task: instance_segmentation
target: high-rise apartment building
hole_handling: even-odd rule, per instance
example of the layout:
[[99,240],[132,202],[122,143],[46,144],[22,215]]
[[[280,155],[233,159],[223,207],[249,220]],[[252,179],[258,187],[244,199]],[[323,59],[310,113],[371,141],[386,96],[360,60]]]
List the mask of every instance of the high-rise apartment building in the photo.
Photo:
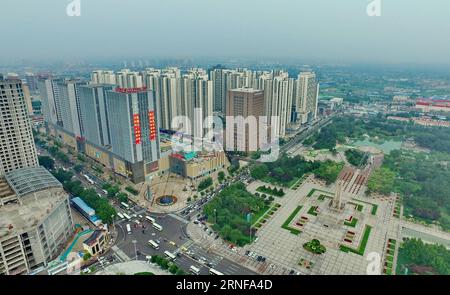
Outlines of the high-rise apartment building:
[[24,96],[25,102],[27,109],[28,115],[31,116],[33,115],[34,111],[33,112],[32,101],[32,95],[31,95],[29,86],[26,84],[22,84],[22,88]]
[[180,115],[184,116],[190,121],[190,128],[184,127],[186,132],[194,136],[201,137],[206,133],[204,124],[205,118],[212,116],[213,110],[213,105],[212,101],[213,93],[212,81],[208,79],[208,76],[205,70],[201,69],[191,69],[188,73],[182,76],[180,80],[180,102],[181,108]]
[[61,80],[57,82],[57,86],[59,90],[59,101],[61,115],[62,126],[65,131],[70,133],[77,138],[82,137],[83,133],[83,120],[80,109],[80,100],[79,87],[81,86],[81,82],[76,80]]
[[109,117],[107,107],[107,92],[113,89],[114,85],[100,84],[91,84],[80,87],[80,108],[82,120],[83,132],[83,136],[85,140],[98,146],[110,146],[111,142],[111,136],[109,126]]
[[46,77],[40,77],[38,81],[38,88],[40,92],[41,99],[42,105],[42,110],[45,122],[53,124],[62,127],[62,116],[60,102],[60,94],[59,90],[58,85],[59,80],[49,76]]
[[156,69],[146,69],[143,73],[144,83],[148,89],[154,92],[157,106],[158,116],[158,124],[161,129],[170,130],[172,129],[171,125],[173,119],[181,114],[180,82],[181,74],[179,68],[167,68],[162,70]]
[[114,72],[113,71],[109,71],[98,70],[91,72],[91,83],[94,84],[116,84],[116,76]]
[[28,115],[27,108],[22,87],[22,81],[16,78],[4,78],[0,75],[0,167],[0,176],[8,172],[17,169],[27,167],[36,167],[38,163],[33,136],[30,124],[30,119]]
[[[259,74],[259,77],[255,78],[256,88],[264,90],[265,96],[265,114],[268,118],[269,123],[273,125],[271,130],[281,137],[285,136],[287,128],[291,121],[292,102],[295,94],[295,83],[294,79],[288,77],[288,73],[284,72],[274,73],[276,72],[264,72]],[[276,130],[274,129],[275,125],[278,126]],[[276,120],[276,123],[271,121]]]
[[263,132],[259,128],[260,117],[264,116],[265,100],[264,91],[250,88],[239,88],[228,91],[228,94],[226,104],[226,116],[236,119],[240,117],[245,121],[252,122],[257,126],[249,126],[248,124],[239,127],[237,123],[232,126],[226,125],[225,145],[227,150],[242,151],[248,152],[251,151],[256,151],[259,147],[259,132]]
[[312,72],[302,72],[298,75],[297,86],[297,94],[295,102],[296,120],[302,124],[309,122],[313,120],[317,117],[317,112],[319,89],[319,85],[317,81],[316,74]]
[[38,89],[38,78],[34,73],[28,72],[26,74],[25,72],[25,77],[26,83],[28,86],[31,93],[33,93],[37,91]]
[[64,245],[73,233],[73,223],[70,210],[68,197],[61,185],[45,168],[39,167],[29,118],[22,88],[22,81],[16,78],[10,78],[4,79],[0,74],[0,222],[0,274],[26,274],[37,268],[45,266],[59,255]]

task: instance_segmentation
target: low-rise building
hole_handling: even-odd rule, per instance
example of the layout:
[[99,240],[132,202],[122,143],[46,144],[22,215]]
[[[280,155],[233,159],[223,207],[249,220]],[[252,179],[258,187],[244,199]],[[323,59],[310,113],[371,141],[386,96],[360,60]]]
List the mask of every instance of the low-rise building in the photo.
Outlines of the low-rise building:
[[212,152],[180,152],[169,154],[170,171],[186,178],[193,179],[197,179],[210,174],[224,168],[226,160],[225,153],[222,151],[216,151]]
[[109,236],[106,230],[102,230],[98,229],[92,233],[92,235],[83,242],[83,246],[84,250],[88,252],[91,256],[95,256],[99,254],[103,253],[108,244],[109,238]]

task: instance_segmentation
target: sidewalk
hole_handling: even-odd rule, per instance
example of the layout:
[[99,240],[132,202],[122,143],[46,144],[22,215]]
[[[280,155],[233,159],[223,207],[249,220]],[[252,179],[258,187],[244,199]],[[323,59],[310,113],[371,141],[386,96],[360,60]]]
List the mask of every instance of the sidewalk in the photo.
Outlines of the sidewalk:
[[158,266],[154,264],[143,261],[135,260],[124,262],[108,266],[103,270],[97,272],[96,275],[116,275],[118,274],[133,275],[140,272],[150,272],[156,275],[171,275],[170,273],[162,269]]

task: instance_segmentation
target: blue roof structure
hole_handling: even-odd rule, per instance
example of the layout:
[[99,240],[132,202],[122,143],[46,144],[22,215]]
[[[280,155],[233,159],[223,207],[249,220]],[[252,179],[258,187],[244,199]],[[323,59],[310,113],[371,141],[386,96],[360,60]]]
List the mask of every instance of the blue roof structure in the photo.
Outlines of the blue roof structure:
[[82,210],[87,214],[90,216],[94,216],[95,214],[95,210],[88,206],[81,198],[77,197],[73,198],[72,197],[72,202],[74,203]]

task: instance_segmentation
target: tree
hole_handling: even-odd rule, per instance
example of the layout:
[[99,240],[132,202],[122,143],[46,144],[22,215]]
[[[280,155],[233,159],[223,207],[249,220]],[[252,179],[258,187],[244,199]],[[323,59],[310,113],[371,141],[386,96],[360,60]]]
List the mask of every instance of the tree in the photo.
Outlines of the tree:
[[38,156],[38,158],[39,164],[48,170],[53,170],[54,168],[54,161],[51,157],[45,156]]
[[119,192],[116,196],[117,200],[120,202],[128,203],[128,196],[127,194],[123,192]]
[[395,177],[395,173],[388,168],[382,167],[372,172],[367,184],[368,189],[368,193],[376,192],[387,195],[391,192],[393,191],[394,181]]
[[222,171],[221,170],[218,174],[218,178],[219,182],[223,182],[223,181],[225,177],[225,173]]
[[348,162],[354,166],[358,167],[359,166],[365,166],[367,162],[367,157],[364,152],[362,152],[356,149],[349,149],[345,151],[345,155]]
[[85,252],[83,256],[83,260],[86,261],[87,261],[92,257],[90,253],[89,252]]
[[74,166],[74,171],[78,173],[79,173],[84,169],[84,165],[78,164]]
[[198,190],[201,191],[205,189],[213,184],[213,181],[211,177],[207,177],[207,178],[201,181],[198,186]]
[[71,180],[73,176],[73,173],[69,171],[65,171],[62,169],[58,169],[57,171],[53,171],[52,173],[55,177],[59,181],[62,183],[66,182]]
[[257,164],[252,166],[250,169],[250,173],[253,178],[257,179],[261,179],[265,177],[268,173],[269,171],[266,165],[262,163],[261,164]]

